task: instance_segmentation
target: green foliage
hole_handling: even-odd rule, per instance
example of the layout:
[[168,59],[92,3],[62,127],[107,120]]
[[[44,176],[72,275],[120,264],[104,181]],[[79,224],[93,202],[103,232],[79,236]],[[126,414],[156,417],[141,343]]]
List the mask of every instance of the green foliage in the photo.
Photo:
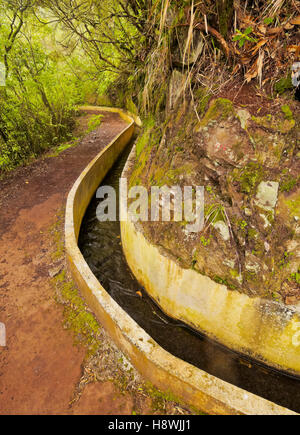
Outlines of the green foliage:
[[240,220],[238,224],[239,226],[243,231],[247,228],[248,224],[246,221],[242,220],[241,222]]
[[289,282],[294,282],[298,285],[300,285],[300,270],[299,268],[297,272],[292,274],[289,280],[291,281]]
[[[51,24],[49,13],[46,9],[37,8],[34,1],[23,0],[25,11],[20,10],[18,1],[7,2],[0,0],[0,62],[5,65],[6,73],[6,87],[0,87],[0,174],[5,172],[51,148],[58,148],[53,151],[53,155],[62,151],[65,142],[70,143],[74,126],[75,107],[91,100],[97,104],[97,96],[104,94],[117,75],[109,71],[98,71],[98,66],[86,55],[81,46],[74,45],[70,40],[67,44],[61,43],[67,36],[62,24]],[[102,120],[98,117],[91,120],[89,130],[96,128]]]
[[275,83],[274,89],[277,94],[281,95],[285,93],[285,92],[293,89],[292,79],[290,74],[286,77],[284,77],[280,79],[277,83]]
[[139,137],[136,144],[136,151],[137,157],[140,156],[140,155],[145,148],[146,147],[152,142],[152,140],[151,136],[155,125],[155,120],[152,118],[148,118],[144,123],[144,133],[141,135]]
[[288,253],[290,252],[285,251],[283,256],[279,263],[279,269],[283,269],[289,266],[291,260],[294,255],[293,253]]
[[264,19],[264,24],[268,26],[268,25],[273,24],[273,23],[275,19],[274,17],[268,17]]
[[286,119],[291,120],[295,119],[294,118],[293,113],[289,106],[287,105],[283,105],[281,108],[281,109],[284,114]]
[[208,239],[203,236],[201,236],[200,240],[201,244],[205,247],[209,246],[211,242],[211,235]]
[[214,275],[213,280],[219,284],[226,286],[230,289],[232,290],[236,290],[236,286],[228,282],[228,280],[219,276],[215,276]]
[[[74,105],[78,98],[77,91],[73,75],[62,66],[62,59],[56,51],[51,49],[47,52],[46,47],[50,45],[50,39],[49,28],[38,26],[30,12],[23,16],[24,21],[22,31],[16,33],[22,22],[19,16],[19,22],[15,15],[20,13],[15,5],[0,1],[0,17],[3,24],[0,28],[0,55],[6,65],[7,74],[6,79],[6,86],[0,89],[0,170],[4,171],[12,168],[31,157],[36,157],[39,153],[72,137],[70,133],[73,127]],[[15,40],[11,41],[10,34],[11,27],[16,34]]]
[[252,162],[247,165],[247,166],[237,173],[234,174],[234,179],[240,183],[241,189],[243,193],[245,193],[249,194],[253,191],[260,181],[262,181],[263,175],[264,174],[263,169],[260,164]]

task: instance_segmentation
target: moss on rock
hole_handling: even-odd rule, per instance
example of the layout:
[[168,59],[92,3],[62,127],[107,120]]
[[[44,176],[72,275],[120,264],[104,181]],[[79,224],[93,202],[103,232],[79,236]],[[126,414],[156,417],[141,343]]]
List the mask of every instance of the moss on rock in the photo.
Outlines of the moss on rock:
[[[296,257],[284,268],[280,268],[282,258],[292,243],[294,254],[299,248],[299,237],[298,222],[300,214],[299,205],[299,161],[296,157],[299,119],[295,104],[283,101],[277,114],[259,116],[252,116],[247,106],[242,108],[227,99],[217,98],[211,101],[200,122],[188,103],[178,103],[177,109],[170,113],[164,123],[156,122],[149,131],[146,124],[136,162],[131,175],[131,182],[137,181],[148,188],[155,185],[205,186],[205,228],[198,234],[187,234],[185,222],[149,222],[141,224],[147,238],[162,249],[172,258],[179,259],[182,267],[190,268],[209,277],[217,282],[225,284],[230,290],[244,292],[252,297],[259,296],[272,299],[275,293],[284,300],[285,295],[284,284],[295,270]],[[203,92],[200,88],[198,98],[202,98]],[[300,298],[300,290],[295,297]]]

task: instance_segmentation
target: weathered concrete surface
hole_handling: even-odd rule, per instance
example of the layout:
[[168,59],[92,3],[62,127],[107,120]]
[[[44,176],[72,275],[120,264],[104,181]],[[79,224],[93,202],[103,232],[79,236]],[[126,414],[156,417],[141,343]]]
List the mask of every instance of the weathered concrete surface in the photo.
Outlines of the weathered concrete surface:
[[[205,333],[230,348],[249,355],[278,368],[300,374],[300,346],[295,339],[295,333],[299,327],[300,316],[294,307],[289,308],[278,302],[265,300],[257,297],[252,298],[237,291],[231,291],[224,285],[219,284],[209,278],[191,269],[184,269],[168,256],[164,250],[153,245],[145,238],[141,229],[125,216],[126,210],[122,209],[122,220],[121,224],[123,248],[129,265],[135,276],[151,296],[169,316],[180,320]],[[135,156],[133,149],[128,166],[132,166]],[[248,258],[248,267],[252,268],[257,266]],[[128,175],[124,171],[123,178]]]

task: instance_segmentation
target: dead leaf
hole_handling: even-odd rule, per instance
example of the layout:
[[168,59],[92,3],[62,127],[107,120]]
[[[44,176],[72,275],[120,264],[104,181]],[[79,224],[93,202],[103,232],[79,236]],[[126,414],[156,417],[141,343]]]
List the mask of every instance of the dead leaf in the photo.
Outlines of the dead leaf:
[[299,46],[297,45],[290,45],[292,46],[288,46],[287,49],[289,53],[299,53],[300,51],[300,44]]
[[245,77],[248,84],[250,81],[258,76],[258,59],[257,59],[252,66],[245,75]]
[[249,57],[243,57],[240,59],[242,64],[244,65],[248,65],[251,61],[252,59]]
[[234,76],[241,68],[241,64],[237,64],[234,69],[232,73]]
[[241,28],[254,27],[255,27],[257,23],[256,23],[251,15],[244,15],[241,19]]
[[142,298],[142,293],[139,291],[137,291],[136,294]]
[[268,41],[268,39],[263,39],[261,40],[260,40],[256,46],[251,50],[252,54],[254,55],[258,52],[261,47],[265,45]]
[[293,25],[300,25],[300,15],[298,15],[298,16],[291,20],[290,23]]
[[294,29],[294,25],[290,24],[292,23],[288,23],[284,26],[284,30],[290,30]]
[[283,28],[282,27],[279,27],[275,28],[269,29],[267,33],[270,35],[276,35],[282,32],[283,32]]
[[264,25],[260,25],[259,24],[258,29],[264,36],[266,34],[267,30],[267,29]]

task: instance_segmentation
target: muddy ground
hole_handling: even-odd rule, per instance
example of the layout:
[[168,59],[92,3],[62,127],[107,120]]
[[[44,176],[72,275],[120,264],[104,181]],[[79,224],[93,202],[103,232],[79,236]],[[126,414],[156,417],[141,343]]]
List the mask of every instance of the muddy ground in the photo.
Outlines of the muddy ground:
[[[169,400],[149,385],[145,385],[133,368],[128,368],[126,361],[99,326],[101,340],[98,347],[91,352],[86,339],[81,341],[81,332],[72,330],[72,322],[66,321],[66,312],[74,318],[78,315],[76,309],[72,315],[72,301],[66,301],[58,296],[63,281],[68,283],[69,279],[64,270],[63,246],[59,247],[63,238],[63,214],[68,192],[82,170],[126,125],[116,114],[105,114],[101,126],[87,136],[77,145],[55,157],[45,156],[25,167],[19,168],[0,182],[0,321],[7,326],[7,348],[0,347],[0,414],[97,414],[106,415],[167,413],[172,414],[183,414],[191,412]],[[90,114],[79,117],[78,128],[81,133],[86,130]]]

